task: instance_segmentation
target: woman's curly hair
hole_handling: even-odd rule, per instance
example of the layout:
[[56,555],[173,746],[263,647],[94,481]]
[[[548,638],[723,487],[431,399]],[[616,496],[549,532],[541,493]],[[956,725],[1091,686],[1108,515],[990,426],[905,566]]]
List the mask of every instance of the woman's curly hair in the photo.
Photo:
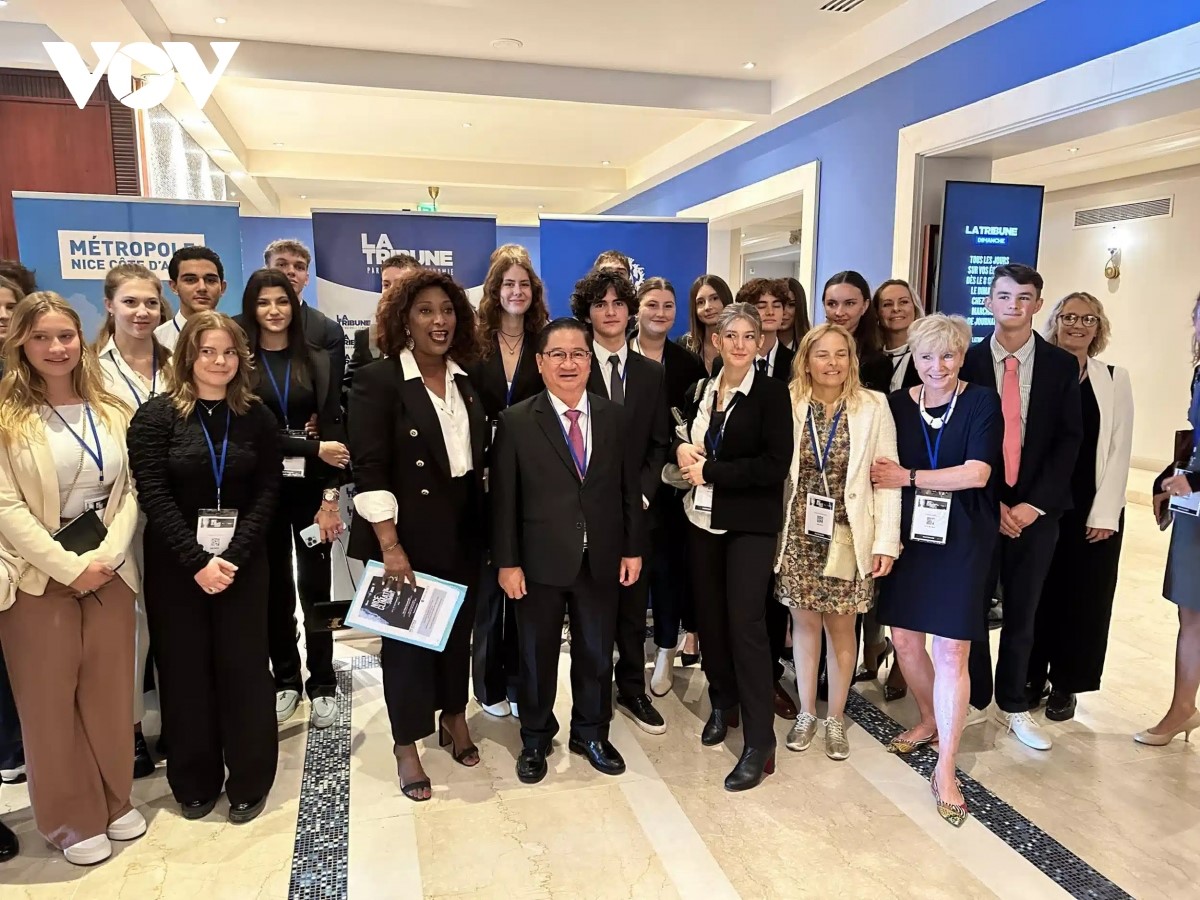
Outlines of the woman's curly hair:
[[478,354],[475,323],[475,312],[463,289],[450,275],[432,269],[421,269],[402,279],[388,290],[380,300],[377,311],[378,341],[381,352],[387,356],[396,356],[407,347],[408,335],[407,321],[411,307],[420,293],[429,288],[438,288],[452,301],[456,319],[451,345],[448,355],[461,365],[475,360]]

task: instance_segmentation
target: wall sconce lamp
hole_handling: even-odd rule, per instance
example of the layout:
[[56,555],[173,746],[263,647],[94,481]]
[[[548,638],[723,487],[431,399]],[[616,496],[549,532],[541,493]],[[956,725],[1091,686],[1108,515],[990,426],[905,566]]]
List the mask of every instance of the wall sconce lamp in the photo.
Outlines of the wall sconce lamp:
[[1118,246],[1108,248],[1109,257],[1105,265],[1104,272],[1105,278],[1109,280],[1115,280],[1120,278],[1121,270],[1121,248]]

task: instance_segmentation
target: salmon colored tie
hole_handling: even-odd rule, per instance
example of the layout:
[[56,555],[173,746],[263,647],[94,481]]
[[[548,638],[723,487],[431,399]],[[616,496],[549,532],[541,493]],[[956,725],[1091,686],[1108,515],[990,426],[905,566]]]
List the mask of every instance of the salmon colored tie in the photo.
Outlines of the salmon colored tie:
[[1013,355],[1005,357],[1002,390],[1002,410],[1004,425],[1003,452],[1006,484],[1010,487],[1015,486],[1019,475],[1022,441],[1021,404],[1020,383],[1018,374],[1019,360]]

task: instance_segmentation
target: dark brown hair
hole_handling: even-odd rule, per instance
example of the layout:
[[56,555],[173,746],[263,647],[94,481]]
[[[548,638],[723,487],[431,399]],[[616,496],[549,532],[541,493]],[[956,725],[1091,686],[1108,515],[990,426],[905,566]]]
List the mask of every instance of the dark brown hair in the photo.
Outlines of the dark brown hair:
[[693,283],[689,291],[689,309],[690,313],[689,332],[686,336],[685,346],[694,353],[703,355],[703,347],[706,336],[705,326],[700,322],[697,312],[697,300],[700,289],[706,286],[712,287],[720,299],[723,307],[727,307],[734,302],[733,293],[724,279],[714,274],[705,274],[698,277]]
[[545,301],[543,283],[534,270],[531,260],[526,250],[518,245],[510,244],[497,249],[493,254],[483,286],[483,295],[478,312],[478,336],[479,352],[486,359],[495,352],[497,344],[495,335],[499,331],[503,310],[500,300],[500,291],[505,273],[513,266],[519,266],[529,273],[531,300],[529,308],[524,316],[524,330],[527,336],[536,336],[545,326],[549,320],[549,313]]
[[793,322],[791,329],[793,338],[792,347],[798,347],[800,342],[812,326],[809,316],[807,294],[802,284],[795,278],[786,278],[790,296],[786,302],[792,302],[795,308]]
[[736,303],[747,303],[753,306],[764,296],[769,295],[774,297],[782,303],[786,303],[788,299],[788,287],[786,281],[781,279],[753,278],[746,282],[738,291],[735,299]]
[[631,281],[622,274],[610,270],[594,269],[576,283],[570,302],[571,313],[579,320],[590,325],[590,313],[592,305],[602,301],[611,287],[616,293],[616,299],[624,303],[628,311],[631,323],[638,310],[639,299]]
[[35,271],[28,268],[15,259],[0,259],[0,275],[16,283],[26,296],[37,291]]
[[872,295],[867,279],[856,271],[848,270],[836,274],[827,281],[822,292],[822,304],[830,287],[844,284],[848,284],[856,288],[862,296],[865,308],[853,335],[860,360],[878,354],[881,348],[878,318],[872,303]]
[[193,373],[194,366],[200,354],[200,343],[204,333],[210,330],[219,330],[228,334],[239,357],[238,369],[226,388],[226,402],[235,415],[245,415],[259,399],[253,392],[253,364],[245,332],[231,317],[213,310],[203,310],[189,317],[178,337],[171,362],[171,401],[182,418],[189,418],[195,407],[197,394]]
[[447,355],[460,365],[474,360],[478,354],[473,309],[464,291],[450,275],[434,270],[422,269],[402,279],[385,293],[379,303],[376,316],[379,348],[384,356],[396,356],[407,347],[408,335],[407,320],[413,303],[421,292],[429,288],[441,289],[452,302],[456,319],[451,346]]

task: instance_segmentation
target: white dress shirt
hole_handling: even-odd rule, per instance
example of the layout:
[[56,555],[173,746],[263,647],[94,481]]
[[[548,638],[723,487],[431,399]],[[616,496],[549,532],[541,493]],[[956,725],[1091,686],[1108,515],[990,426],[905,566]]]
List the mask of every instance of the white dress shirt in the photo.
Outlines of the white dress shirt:
[[611,392],[610,388],[612,367],[610,361],[611,357],[616,354],[619,358],[618,367],[618,376],[623,380],[626,374],[626,364],[628,352],[628,346],[623,342],[618,351],[609,350],[593,340],[592,349],[593,355],[599,363],[602,377],[606,392],[611,400]]
[[[697,446],[704,447],[714,405],[714,397],[718,384],[724,377],[724,369],[717,378],[710,378],[706,383],[690,433],[691,443]],[[713,534],[723,534],[727,532],[722,529],[716,529],[711,526],[711,511],[698,509],[694,506],[694,489],[688,491],[684,499],[685,514],[692,524]],[[740,383],[731,389],[726,386],[721,386],[726,398],[723,407],[726,411],[725,423],[726,427],[737,405],[730,409],[730,404],[734,394],[748,395],[756,374],[756,368],[752,365]]]
[[[444,400],[424,386],[437,414],[450,467],[450,477],[455,478],[467,475],[473,468],[469,417],[467,406],[454,380],[457,375],[465,375],[464,371],[452,360],[446,358],[446,383]],[[394,494],[386,489],[360,492],[354,497],[355,510],[370,523],[379,522],[389,518],[398,521],[398,503]],[[412,352],[404,348],[398,356],[405,382],[422,377]]]
[[883,351],[892,365],[893,371],[889,387],[891,391],[901,389],[912,355],[907,343],[893,349]]
[[775,368],[775,361],[780,343],[777,338],[770,350],[765,354],[756,357],[754,368],[757,368],[759,361],[765,359],[767,362],[767,375],[773,377]]
[[582,394],[576,406],[569,406],[551,392],[547,391],[549,398],[558,418],[558,423],[562,429],[564,438],[569,450],[570,444],[568,437],[571,423],[565,414],[568,410],[575,409],[583,413],[578,418],[578,424],[583,434],[585,450],[585,460],[590,462],[592,454],[592,445],[591,410],[586,391]]
[[[43,409],[42,417],[45,423],[46,438],[55,462],[59,492],[61,518],[65,522],[82,514],[90,504],[108,500],[113,485],[125,464],[125,446],[114,438],[96,409],[91,411],[96,430],[94,435],[83,403],[59,406],[56,413],[50,406]],[[96,451],[98,438],[104,478],[91,453]],[[85,452],[76,435],[86,443],[92,452]]]
[[181,310],[169,321],[155,328],[154,335],[162,346],[170,350],[174,350],[180,333],[186,323],[186,319]]
[[166,385],[167,371],[160,363],[157,367],[153,383],[131,367],[125,360],[116,346],[114,338],[110,338],[99,354],[100,368],[105,377],[106,387],[134,412],[150,397],[167,391]]
[[1032,332],[1026,343],[1014,353],[1010,353],[997,341],[994,332],[989,342],[993,360],[997,390],[1003,398],[1003,383],[1005,371],[1005,361],[1009,355],[1014,356],[1018,359],[1018,374],[1021,398],[1021,434],[1022,446],[1024,445],[1033,377],[1035,349],[1035,338]]

